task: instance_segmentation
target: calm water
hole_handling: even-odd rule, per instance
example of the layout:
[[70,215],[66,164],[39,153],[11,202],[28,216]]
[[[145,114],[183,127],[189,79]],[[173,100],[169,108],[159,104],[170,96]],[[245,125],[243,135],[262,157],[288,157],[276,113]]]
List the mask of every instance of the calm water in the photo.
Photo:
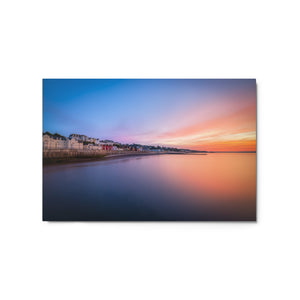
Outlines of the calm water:
[[256,154],[231,154],[186,155],[161,155],[121,158],[105,161],[71,164],[45,167],[43,171],[43,220],[130,220],[134,221],[173,220],[193,221],[198,220],[256,220]]

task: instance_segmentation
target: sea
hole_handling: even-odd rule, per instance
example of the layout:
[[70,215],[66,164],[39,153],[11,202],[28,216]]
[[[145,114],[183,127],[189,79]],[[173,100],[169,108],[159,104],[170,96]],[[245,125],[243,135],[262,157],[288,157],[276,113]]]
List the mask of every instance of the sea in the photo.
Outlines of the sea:
[[256,153],[210,153],[204,154],[197,153],[193,154],[161,154],[157,155],[121,157],[99,161],[83,162],[44,166],[43,171],[43,221],[50,221],[256,221]]

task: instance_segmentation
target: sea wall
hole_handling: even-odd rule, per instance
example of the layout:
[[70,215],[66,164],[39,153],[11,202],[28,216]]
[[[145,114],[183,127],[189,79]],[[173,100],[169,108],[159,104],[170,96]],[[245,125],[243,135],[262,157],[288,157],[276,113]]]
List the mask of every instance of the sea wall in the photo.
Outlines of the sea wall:
[[43,158],[71,158],[90,157],[102,155],[105,155],[109,153],[119,153],[119,151],[114,151],[96,150],[92,150],[84,149],[86,150],[69,149],[65,149],[45,150],[44,148],[43,153]]

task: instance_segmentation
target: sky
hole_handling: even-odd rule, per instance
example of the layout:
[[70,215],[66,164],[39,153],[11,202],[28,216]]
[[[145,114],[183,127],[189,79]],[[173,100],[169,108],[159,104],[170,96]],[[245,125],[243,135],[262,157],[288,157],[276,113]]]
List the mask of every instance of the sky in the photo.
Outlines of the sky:
[[82,134],[102,140],[107,139],[123,143],[134,143],[146,145],[155,145],[175,147],[187,149],[209,151],[256,151],[256,79],[251,79],[43,79],[43,130],[67,136],[73,133]]

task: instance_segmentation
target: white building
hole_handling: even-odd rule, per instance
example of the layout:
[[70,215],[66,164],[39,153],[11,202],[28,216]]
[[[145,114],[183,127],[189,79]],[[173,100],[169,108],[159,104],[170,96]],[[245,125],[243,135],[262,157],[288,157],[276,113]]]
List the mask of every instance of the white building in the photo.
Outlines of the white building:
[[100,150],[107,151],[118,150],[117,146],[113,146],[113,142],[100,142],[100,140],[95,138],[90,138],[84,135],[75,134],[71,134],[68,138],[62,136],[58,134],[51,134],[47,132],[43,134],[43,149],[47,150],[62,149],[71,149],[84,150],[82,149],[91,150]]
[[43,134],[43,149],[47,150],[58,149],[76,149],[80,150],[83,149],[83,143],[79,142],[74,138],[68,139],[64,137],[56,135]]
[[67,149],[73,149],[82,150],[83,148],[83,143],[78,141],[74,139],[67,139],[66,143]]
[[51,136],[47,134],[43,134],[43,149],[64,149],[66,146],[65,141],[66,143],[66,139],[58,137]]

